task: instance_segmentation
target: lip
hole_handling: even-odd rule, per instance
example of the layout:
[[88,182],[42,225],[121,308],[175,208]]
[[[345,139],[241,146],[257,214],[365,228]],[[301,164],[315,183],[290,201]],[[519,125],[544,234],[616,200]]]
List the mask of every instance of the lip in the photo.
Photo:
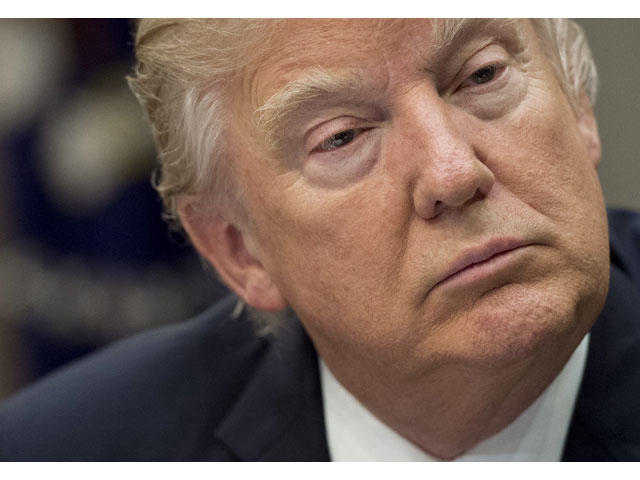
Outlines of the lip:
[[500,260],[508,254],[531,244],[511,238],[494,239],[477,248],[472,248],[464,251],[451,265],[439,279],[433,287],[450,282],[466,273],[476,272],[475,277],[484,277],[483,273],[489,274],[492,269],[488,268],[486,272],[480,272],[481,269],[476,267],[490,266],[495,263],[497,267],[498,262],[489,262],[492,260]]

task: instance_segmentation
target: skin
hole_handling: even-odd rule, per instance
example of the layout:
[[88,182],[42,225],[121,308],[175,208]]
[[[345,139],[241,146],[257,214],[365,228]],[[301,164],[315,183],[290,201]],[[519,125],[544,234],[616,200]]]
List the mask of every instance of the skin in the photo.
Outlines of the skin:
[[[563,93],[529,22],[498,28],[478,24],[445,48],[434,48],[431,22],[414,20],[383,26],[377,21],[318,21],[281,24],[250,67],[234,95],[238,116],[230,134],[235,143],[233,170],[244,190],[249,223],[237,223],[223,214],[195,217],[182,205],[183,222],[200,252],[213,263],[227,283],[253,307],[275,311],[290,305],[300,318],[324,361],[340,382],[385,423],[432,455],[450,460],[505,427],[527,408],[556,376],[597,317],[607,293],[609,268],[606,214],[596,171],[601,148],[592,112],[586,99],[576,113]],[[362,80],[356,91],[335,92],[296,110],[279,124],[277,152],[266,144],[252,113],[288,82],[307,74],[319,65],[329,72],[358,71]],[[492,244],[516,241],[521,246],[473,275],[466,271],[443,281],[463,256]],[[354,139],[337,148],[334,135],[348,131]]]

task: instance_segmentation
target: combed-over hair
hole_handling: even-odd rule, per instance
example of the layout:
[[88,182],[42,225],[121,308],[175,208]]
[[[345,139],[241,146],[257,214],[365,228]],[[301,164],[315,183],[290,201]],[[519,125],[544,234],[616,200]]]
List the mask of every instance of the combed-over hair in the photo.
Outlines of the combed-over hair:
[[227,154],[229,146],[225,139],[225,127],[231,111],[229,91],[250,57],[250,52],[262,41],[274,25],[267,20],[231,19],[146,19],[139,22],[135,40],[136,62],[134,74],[128,78],[130,86],[143,108],[150,124],[157,151],[159,167],[154,174],[153,182],[164,203],[165,217],[171,225],[178,227],[177,198],[186,194],[195,198],[206,196],[214,204],[224,204],[235,218],[243,215],[241,204],[242,193],[228,169],[231,161]]

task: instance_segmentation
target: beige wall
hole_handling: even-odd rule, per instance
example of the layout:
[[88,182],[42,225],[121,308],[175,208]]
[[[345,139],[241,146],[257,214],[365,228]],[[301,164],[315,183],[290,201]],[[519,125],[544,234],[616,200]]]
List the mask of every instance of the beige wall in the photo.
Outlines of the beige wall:
[[628,207],[640,210],[640,19],[578,19],[578,23],[582,25],[586,32],[594,55],[600,78],[600,86],[595,110],[603,146],[603,159],[599,170],[607,205]]

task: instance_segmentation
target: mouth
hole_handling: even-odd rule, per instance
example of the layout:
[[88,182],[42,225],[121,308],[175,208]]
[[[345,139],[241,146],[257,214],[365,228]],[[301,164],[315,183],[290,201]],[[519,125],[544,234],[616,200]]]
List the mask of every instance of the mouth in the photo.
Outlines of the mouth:
[[454,283],[462,285],[484,278],[509,265],[516,252],[531,245],[528,243],[509,238],[501,238],[492,240],[477,248],[473,248],[465,251],[457,258],[440,278],[434,286],[434,288],[441,285]]

